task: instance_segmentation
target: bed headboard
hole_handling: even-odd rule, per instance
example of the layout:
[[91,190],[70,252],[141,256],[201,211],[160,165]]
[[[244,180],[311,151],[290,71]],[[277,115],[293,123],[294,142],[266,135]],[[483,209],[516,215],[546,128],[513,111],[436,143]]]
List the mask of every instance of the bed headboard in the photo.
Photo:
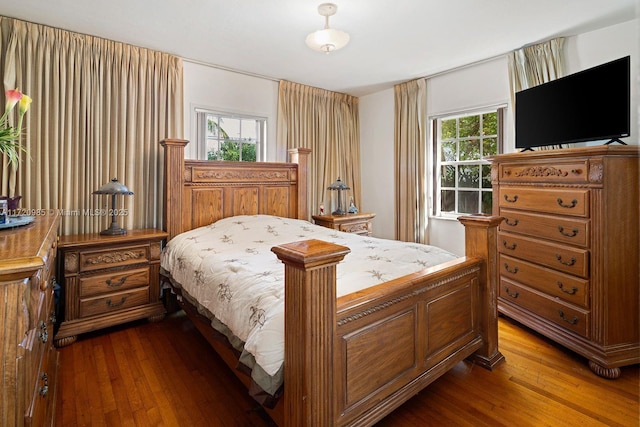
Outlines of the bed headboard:
[[209,224],[223,218],[236,215],[266,214],[292,218],[309,219],[308,210],[308,187],[307,172],[310,149],[302,148],[289,150],[291,163],[211,161],[184,159],[184,148],[189,141],[180,139],[166,139],[159,142],[164,148],[164,227],[170,239],[179,233]]

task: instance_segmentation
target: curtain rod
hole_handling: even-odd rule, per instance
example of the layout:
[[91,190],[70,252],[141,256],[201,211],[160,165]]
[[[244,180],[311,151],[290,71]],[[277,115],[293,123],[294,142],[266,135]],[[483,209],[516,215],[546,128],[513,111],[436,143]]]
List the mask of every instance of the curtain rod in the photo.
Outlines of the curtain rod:
[[202,61],[183,57],[183,61],[189,62],[194,64],[206,66],[213,68],[236,73],[248,76],[253,77],[259,78],[276,82],[280,82],[282,80],[276,78],[256,73],[249,72],[236,69],[228,67],[218,65]]

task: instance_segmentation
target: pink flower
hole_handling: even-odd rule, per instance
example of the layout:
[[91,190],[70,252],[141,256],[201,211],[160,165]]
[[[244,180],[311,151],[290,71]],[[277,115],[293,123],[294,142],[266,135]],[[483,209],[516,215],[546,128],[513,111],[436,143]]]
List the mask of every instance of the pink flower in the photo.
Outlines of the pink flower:
[[14,107],[18,101],[20,101],[23,96],[23,95],[19,90],[15,89],[10,89],[12,90],[6,90],[5,93],[6,98],[5,111],[5,115],[14,108]]

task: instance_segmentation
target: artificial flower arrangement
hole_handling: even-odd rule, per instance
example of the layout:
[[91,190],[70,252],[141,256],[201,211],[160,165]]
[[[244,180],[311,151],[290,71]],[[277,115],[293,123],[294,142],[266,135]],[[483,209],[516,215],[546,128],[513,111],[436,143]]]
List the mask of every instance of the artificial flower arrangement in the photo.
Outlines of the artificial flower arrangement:
[[[19,142],[19,138],[22,128],[22,121],[25,114],[28,110],[32,100],[28,95],[21,93],[17,88],[5,91],[6,100],[4,113],[0,119],[0,154],[6,154],[11,164],[16,166],[19,159],[19,150],[25,151],[25,149]],[[17,126],[13,127],[9,125],[9,115],[18,103],[19,113]]]

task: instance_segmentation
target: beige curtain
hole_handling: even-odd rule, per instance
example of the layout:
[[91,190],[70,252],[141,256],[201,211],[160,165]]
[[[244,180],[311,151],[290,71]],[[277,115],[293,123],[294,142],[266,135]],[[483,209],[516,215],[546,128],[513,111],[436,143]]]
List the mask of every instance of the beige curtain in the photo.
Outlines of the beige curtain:
[[515,93],[521,90],[536,86],[540,84],[554,80],[565,75],[564,54],[563,52],[564,38],[556,38],[543,43],[525,47],[514,51],[508,55],[509,81],[510,82],[512,111],[515,111]]
[[427,223],[428,219],[426,155],[427,133],[426,102],[426,79],[419,79],[394,86],[395,100],[394,152],[395,206],[395,219],[396,239],[409,242],[428,243]]
[[27,149],[16,171],[5,163],[1,167],[0,194],[22,196],[21,207],[26,212],[59,211],[62,215],[62,234],[96,232],[109,226],[110,196],[91,195],[95,190],[115,177],[136,194],[132,196],[117,196],[117,202],[122,214],[119,225],[130,228],[162,227],[162,175],[161,152],[158,141],[167,137],[181,137],[183,133],[182,59],[170,55],[116,42],[4,17],[0,17],[0,71],[5,89],[18,88],[34,100],[25,118],[21,141]]
[[356,205],[360,207],[361,184],[360,177],[360,150],[358,98],[348,95],[329,91],[286,81],[280,81],[279,88],[277,134],[277,159],[285,162],[288,149],[302,147],[311,149],[309,185],[310,214],[319,213],[319,204],[324,203],[326,213],[330,213],[332,208],[331,201],[332,195],[326,188],[339,177],[351,188],[346,193],[346,204],[352,196]]

